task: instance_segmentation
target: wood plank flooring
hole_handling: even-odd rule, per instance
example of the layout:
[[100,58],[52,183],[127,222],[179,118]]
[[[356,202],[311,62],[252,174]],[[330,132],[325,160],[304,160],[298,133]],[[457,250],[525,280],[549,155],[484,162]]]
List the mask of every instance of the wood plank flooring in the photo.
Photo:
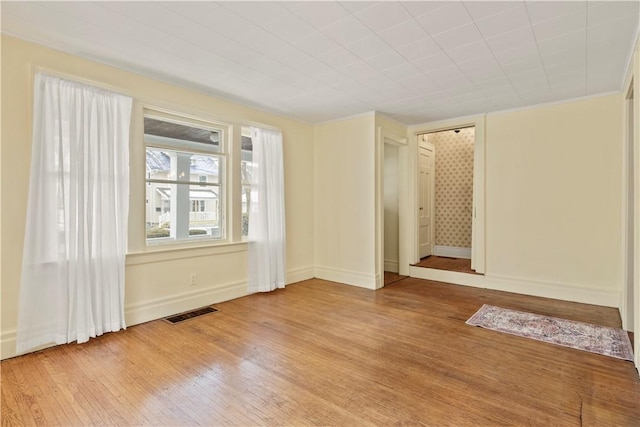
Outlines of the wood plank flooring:
[[173,325],[159,320],[93,339],[87,344],[61,346],[1,362],[2,425],[406,425],[442,425],[465,426],[489,425],[636,426],[640,424],[640,381],[632,363],[465,325],[465,321],[484,303],[587,322],[620,327],[617,310],[407,278],[375,291],[314,279],[267,294],[259,294],[215,305],[220,311]]
[[479,274],[471,269],[471,259],[444,257],[431,255],[420,260],[420,262],[413,265],[420,267],[459,272],[471,274]]

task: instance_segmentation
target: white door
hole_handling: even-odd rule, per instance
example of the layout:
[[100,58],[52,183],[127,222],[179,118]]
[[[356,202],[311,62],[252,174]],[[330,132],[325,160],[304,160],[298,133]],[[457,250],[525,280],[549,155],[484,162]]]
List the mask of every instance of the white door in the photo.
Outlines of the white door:
[[419,173],[419,182],[418,186],[419,196],[418,200],[419,234],[419,257],[423,258],[432,254],[434,245],[434,181],[435,148],[432,144],[425,142],[420,142],[418,167]]

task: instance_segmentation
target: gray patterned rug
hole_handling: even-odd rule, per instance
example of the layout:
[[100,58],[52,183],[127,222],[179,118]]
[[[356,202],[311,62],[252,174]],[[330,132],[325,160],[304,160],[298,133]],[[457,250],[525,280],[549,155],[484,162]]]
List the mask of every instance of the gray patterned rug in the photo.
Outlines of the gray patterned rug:
[[628,334],[624,330],[551,317],[497,307],[485,304],[470,318],[466,322],[466,324],[537,340],[630,361],[633,361],[633,352]]

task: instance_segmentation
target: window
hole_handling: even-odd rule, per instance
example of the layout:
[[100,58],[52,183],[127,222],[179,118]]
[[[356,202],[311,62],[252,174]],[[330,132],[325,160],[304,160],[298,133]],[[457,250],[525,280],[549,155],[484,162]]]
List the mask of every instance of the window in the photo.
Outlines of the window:
[[251,132],[249,128],[242,127],[241,146],[241,175],[242,197],[242,237],[244,238],[248,236],[248,226],[251,198],[251,176],[253,171],[252,156],[253,145],[252,144]]
[[191,212],[205,212],[205,201],[203,200],[191,200]]
[[144,135],[146,150],[146,238],[148,244],[207,239],[225,240],[226,236],[225,211],[225,173],[227,146],[227,127],[219,125],[160,114],[145,114],[144,123]]

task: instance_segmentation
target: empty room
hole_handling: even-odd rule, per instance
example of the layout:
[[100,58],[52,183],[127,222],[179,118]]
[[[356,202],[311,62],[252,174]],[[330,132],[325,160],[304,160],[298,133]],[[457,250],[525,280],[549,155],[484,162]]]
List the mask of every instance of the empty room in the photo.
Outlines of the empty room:
[[0,290],[0,380],[2,425],[537,425],[638,426],[640,417],[640,1],[513,1],[54,1],[1,1]]

